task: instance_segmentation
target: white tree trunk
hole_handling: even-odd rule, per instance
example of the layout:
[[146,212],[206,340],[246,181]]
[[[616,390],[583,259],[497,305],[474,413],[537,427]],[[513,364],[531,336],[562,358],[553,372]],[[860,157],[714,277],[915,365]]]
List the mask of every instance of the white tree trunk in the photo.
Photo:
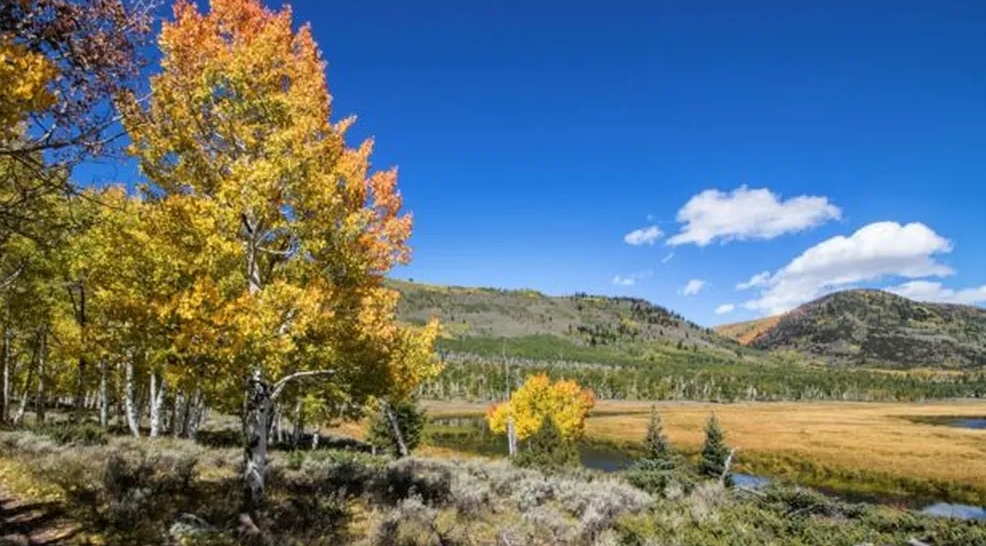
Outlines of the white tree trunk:
[[157,432],[154,422],[153,424],[154,416],[154,409],[156,402],[156,395],[157,391],[156,380],[156,373],[152,370],[149,374],[149,381],[150,383],[148,393],[148,414],[150,422],[150,431],[149,436],[153,437],[157,436]]
[[177,438],[182,436],[186,430],[184,426],[185,420],[184,408],[185,404],[185,397],[182,391],[176,391],[173,404],[172,427],[171,431],[173,436]]
[[281,424],[282,404],[275,404],[273,421],[272,426],[272,435],[278,444],[283,443],[282,422]]
[[204,411],[204,403],[199,389],[196,390],[187,407],[186,411],[187,415],[185,429],[185,436],[189,439],[195,439],[201,422]]
[[9,407],[11,402],[10,395],[10,363],[11,357],[10,344],[11,330],[5,327],[3,333],[2,358],[2,401],[0,401],[0,423],[7,423],[9,416]]
[[508,418],[507,429],[508,449],[509,457],[514,457],[517,453],[517,441],[516,432],[512,416]]
[[100,426],[104,428],[108,425],[108,390],[106,364],[105,360],[100,360],[100,374],[99,397],[99,414]]
[[182,427],[183,435],[187,435],[193,418],[193,403],[194,395],[190,396],[183,397],[182,420]]
[[134,373],[132,360],[128,358],[125,364],[124,393],[124,406],[127,425],[131,433],[136,437],[140,437],[139,422],[139,418],[136,405],[134,398]]
[[381,401],[381,404],[389,422],[398,445],[400,456],[405,457],[409,455],[409,451],[408,449],[395,414],[390,404],[385,401]]
[[19,402],[19,406],[12,423],[16,426],[20,425],[25,415],[29,397],[29,391],[34,374],[35,368],[30,365],[28,372]]
[[39,337],[38,362],[38,373],[37,377],[38,383],[37,389],[36,412],[36,424],[44,424],[46,417],[45,382],[46,345],[47,331],[42,331]]
[[295,446],[300,442],[304,429],[304,424],[302,418],[302,404],[300,400],[297,400],[295,408],[295,414],[293,426],[293,435],[292,442]]
[[160,383],[160,387],[156,389],[156,373],[152,373],[150,386],[151,390],[150,395],[150,437],[157,437],[161,432],[161,425],[164,403],[166,396],[166,381],[163,374]]
[[736,451],[735,447],[730,452],[727,458],[724,463],[724,467],[722,472],[719,478],[719,483],[724,484],[729,473],[729,469],[730,467]]

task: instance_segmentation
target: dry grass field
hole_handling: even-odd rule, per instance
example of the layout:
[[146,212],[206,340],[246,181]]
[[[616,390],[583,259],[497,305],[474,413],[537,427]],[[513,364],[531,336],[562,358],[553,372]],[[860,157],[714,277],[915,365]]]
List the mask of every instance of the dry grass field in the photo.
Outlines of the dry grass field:
[[[986,401],[926,403],[749,403],[745,404],[657,403],[669,439],[682,451],[693,453],[699,450],[704,438],[704,425],[710,413],[715,412],[726,430],[728,443],[737,449],[738,467],[744,471],[792,479],[811,485],[887,493],[912,493],[941,494],[986,504],[986,431],[917,422],[922,418],[946,416],[986,417]],[[650,403],[600,401],[587,423],[587,435],[590,439],[620,443],[641,441],[645,434]],[[480,414],[486,407],[478,404],[433,402],[426,405],[432,416]]]

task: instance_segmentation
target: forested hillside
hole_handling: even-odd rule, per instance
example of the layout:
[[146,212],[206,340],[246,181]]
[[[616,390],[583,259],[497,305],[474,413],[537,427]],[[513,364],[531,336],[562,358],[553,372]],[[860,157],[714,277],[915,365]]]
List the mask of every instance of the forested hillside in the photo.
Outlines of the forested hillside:
[[736,343],[708,328],[704,328],[667,309],[637,298],[592,296],[583,293],[557,297],[548,296],[534,290],[512,290],[429,285],[390,279],[389,285],[399,290],[402,296],[398,306],[398,317],[408,322],[424,324],[431,317],[439,317],[447,332],[458,337],[495,338],[516,338],[538,335],[549,335],[587,346],[616,346],[631,343],[658,343],[679,345],[690,348],[735,350]]
[[[397,308],[399,320],[417,324],[438,316],[443,324],[444,336],[436,342],[446,366],[441,374],[421,387],[420,393],[428,398],[497,400],[503,396],[508,384],[517,385],[528,374],[544,372],[554,377],[571,377],[590,387],[603,399],[745,400],[911,400],[986,395],[986,377],[981,373],[953,375],[931,372],[901,376],[879,370],[835,368],[818,359],[794,350],[748,348],[720,333],[703,328],[666,309],[638,299],[601,297],[582,294],[556,298],[533,291],[439,286],[391,280],[387,283],[403,294]],[[774,319],[742,324],[741,336],[767,328]]]

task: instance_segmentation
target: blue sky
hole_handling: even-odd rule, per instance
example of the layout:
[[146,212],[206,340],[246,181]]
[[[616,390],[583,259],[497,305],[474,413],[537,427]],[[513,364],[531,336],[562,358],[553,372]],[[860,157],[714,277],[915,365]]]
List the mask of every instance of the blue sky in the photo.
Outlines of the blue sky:
[[[920,299],[986,304],[986,242],[981,238],[986,179],[986,1],[760,1],[633,2],[533,1],[322,2],[299,0],[293,3],[296,22],[310,22],[327,61],[336,118],[356,113],[355,137],[376,137],[376,167],[398,166],[405,205],[415,214],[414,260],[394,275],[432,283],[535,288],[554,295],[578,291],[644,297],[705,325],[748,319],[783,310],[830,290],[855,286],[888,287]],[[762,271],[760,282],[742,291],[736,287]]]

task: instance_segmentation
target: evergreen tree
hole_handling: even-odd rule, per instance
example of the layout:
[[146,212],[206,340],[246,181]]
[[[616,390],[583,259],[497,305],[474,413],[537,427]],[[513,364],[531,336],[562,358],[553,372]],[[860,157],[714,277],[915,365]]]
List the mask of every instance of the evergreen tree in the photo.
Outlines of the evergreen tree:
[[663,433],[661,420],[655,406],[652,406],[650,419],[645,440],[645,455],[635,463],[626,476],[630,483],[641,489],[656,494],[662,494],[671,480],[676,466],[675,455],[667,438]]
[[668,438],[664,434],[660,416],[657,411],[656,406],[652,406],[650,419],[648,425],[645,446],[647,452],[644,459],[649,467],[655,469],[668,470],[674,468],[674,454]]
[[566,466],[576,466],[581,464],[575,442],[564,438],[553,418],[547,416],[543,420],[538,430],[530,438],[528,442],[528,449],[522,450],[516,459],[516,463],[520,466],[548,469]]
[[[427,420],[426,412],[417,406],[416,401],[407,401],[392,405],[392,410],[404,441],[409,451],[413,451],[420,443],[424,427]],[[395,457],[400,457],[400,447],[391,422],[385,411],[381,410],[374,415],[369,432],[369,440],[371,444],[383,448]]]
[[[730,449],[725,443],[725,433],[722,429],[714,412],[710,417],[705,428],[706,436],[705,444],[701,455],[700,474],[711,478],[718,479],[727,471],[727,462],[730,456]],[[732,485],[732,476],[728,473],[725,477],[725,485]]]

